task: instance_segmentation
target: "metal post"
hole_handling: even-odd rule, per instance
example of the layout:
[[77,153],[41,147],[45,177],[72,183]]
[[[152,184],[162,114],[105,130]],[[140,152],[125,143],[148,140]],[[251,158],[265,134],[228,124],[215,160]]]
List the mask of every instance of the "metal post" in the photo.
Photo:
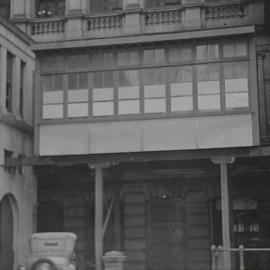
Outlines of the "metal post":
[[244,247],[245,246],[241,245],[239,247],[239,252],[240,266],[240,270],[245,270],[244,259]]

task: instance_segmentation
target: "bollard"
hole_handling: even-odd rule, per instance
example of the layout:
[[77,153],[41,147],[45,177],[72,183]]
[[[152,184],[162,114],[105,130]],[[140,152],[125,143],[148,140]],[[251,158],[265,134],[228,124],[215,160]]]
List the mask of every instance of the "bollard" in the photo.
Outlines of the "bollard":
[[107,252],[103,257],[104,266],[104,270],[124,270],[124,261],[126,260],[126,256],[121,252],[117,251],[109,251],[111,252]]

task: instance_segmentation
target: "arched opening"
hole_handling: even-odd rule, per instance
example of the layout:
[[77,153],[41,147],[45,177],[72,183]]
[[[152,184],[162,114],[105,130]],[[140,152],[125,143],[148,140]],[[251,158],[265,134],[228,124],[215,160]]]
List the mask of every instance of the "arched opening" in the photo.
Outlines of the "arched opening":
[[9,19],[10,15],[10,13],[11,1],[9,0],[0,0],[0,16],[6,19]]
[[12,207],[12,198],[8,195],[7,195],[1,200],[0,205],[0,269],[3,270],[9,270],[13,269],[14,261],[13,239],[14,237],[14,215]]

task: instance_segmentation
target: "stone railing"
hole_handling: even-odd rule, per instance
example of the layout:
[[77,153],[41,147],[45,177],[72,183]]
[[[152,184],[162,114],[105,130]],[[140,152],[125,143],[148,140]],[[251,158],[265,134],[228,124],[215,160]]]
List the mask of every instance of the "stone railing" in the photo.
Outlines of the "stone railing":
[[144,13],[145,19],[145,25],[165,24],[176,23],[181,22],[182,20],[182,10],[181,8],[177,8],[175,9],[167,9],[159,10],[147,11]]
[[245,9],[243,4],[237,3],[233,3],[235,4],[221,4],[223,5],[218,4],[208,5],[206,8],[205,15],[206,19],[211,20],[228,18],[237,17],[244,17],[245,15]]
[[33,35],[38,35],[57,34],[64,33],[65,29],[66,19],[61,18],[59,19],[55,19],[49,18],[51,19],[32,21],[30,31],[32,36]]
[[97,30],[114,29],[122,27],[123,21],[123,16],[125,16],[121,13],[114,13],[116,14],[111,14],[93,15],[85,18],[86,22],[86,29],[89,31]]

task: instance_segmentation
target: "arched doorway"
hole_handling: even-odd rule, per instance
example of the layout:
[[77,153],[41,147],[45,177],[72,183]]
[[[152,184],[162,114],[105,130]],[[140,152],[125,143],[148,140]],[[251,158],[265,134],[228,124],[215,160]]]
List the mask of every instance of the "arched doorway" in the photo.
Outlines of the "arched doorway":
[[4,197],[0,203],[0,269],[3,270],[11,270],[13,269],[14,259],[13,244],[14,228],[14,219],[11,202],[11,198],[8,195]]

